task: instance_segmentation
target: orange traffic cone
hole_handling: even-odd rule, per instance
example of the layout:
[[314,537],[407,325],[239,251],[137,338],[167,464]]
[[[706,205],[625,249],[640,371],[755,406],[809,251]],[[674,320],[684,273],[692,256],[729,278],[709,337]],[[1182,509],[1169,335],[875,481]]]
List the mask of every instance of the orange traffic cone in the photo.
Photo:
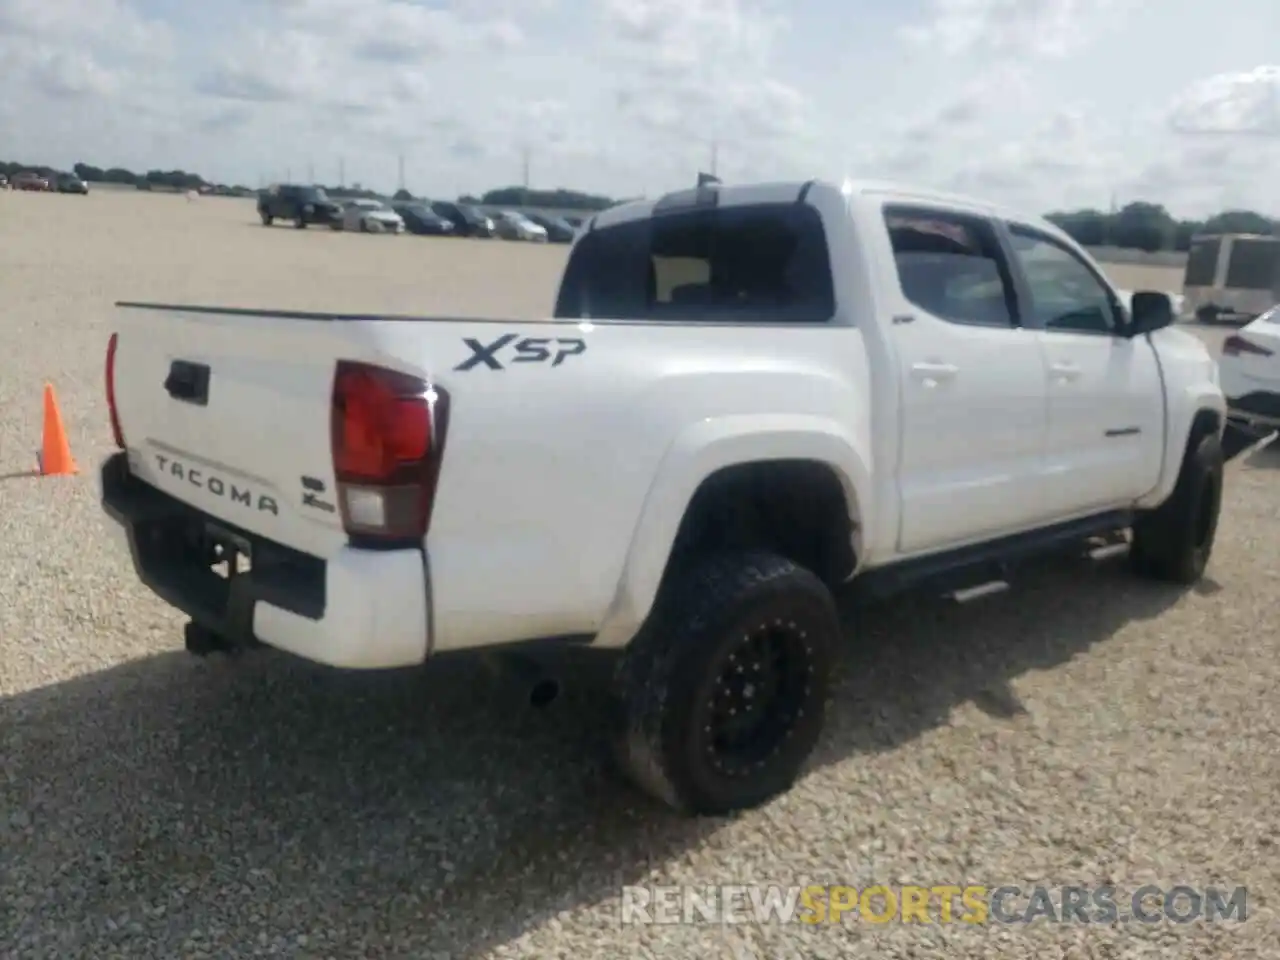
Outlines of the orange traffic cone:
[[53,387],[46,383],[44,390],[44,413],[42,446],[39,457],[39,470],[42,475],[73,475],[78,473],[78,468],[72,455]]

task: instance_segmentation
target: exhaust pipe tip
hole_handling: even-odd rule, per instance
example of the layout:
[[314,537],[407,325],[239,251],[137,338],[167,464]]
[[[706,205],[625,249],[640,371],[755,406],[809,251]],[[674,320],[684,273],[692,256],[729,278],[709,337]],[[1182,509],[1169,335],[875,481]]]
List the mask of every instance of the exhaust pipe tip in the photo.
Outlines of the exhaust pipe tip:
[[539,709],[547,707],[558,697],[560,690],[560,685],[558,681],[552,678],[545,678],[536,682],[533,686],[530,693],[530,705]]

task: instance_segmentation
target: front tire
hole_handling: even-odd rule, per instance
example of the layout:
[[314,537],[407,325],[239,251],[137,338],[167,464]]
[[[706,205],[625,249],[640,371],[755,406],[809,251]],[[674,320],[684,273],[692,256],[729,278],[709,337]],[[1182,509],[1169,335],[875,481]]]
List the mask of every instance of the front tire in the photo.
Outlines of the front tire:
[[1191,439],[1174,492],[1164,504],[1142,518],[1134,525],[1130,559],[1135,572],[1144,577],[1184,585],[1195,583],[1202,577],[1211,556],[1221,508],[1224,473],[1224,454],[1218,434],[1214,432]]
[[616,726],[614,748],[620,767],[640,788],[677,810],[696,815],[720,815],[757,806],[790,788],[815,746],[822,730],[831,665],[840,628],[832,594],[815,575],[778,555],[757,551],[712,556],[691,568],[662,591],[648,624],[623,655],[615,680]]
[[263,225],[269,227],[273,225],[273,216],[266,212],[260,212],[260,217]]

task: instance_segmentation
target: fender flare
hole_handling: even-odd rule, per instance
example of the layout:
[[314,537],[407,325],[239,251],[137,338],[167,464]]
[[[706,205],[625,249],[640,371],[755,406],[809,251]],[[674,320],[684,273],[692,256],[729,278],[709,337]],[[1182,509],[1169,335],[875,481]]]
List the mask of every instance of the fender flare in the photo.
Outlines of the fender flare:
[[1139,501],[1138,508],[1147,509],[1158,507],[1171,495],[1177,483],[1188,444],[1198,421],[1207,416],[1214,417],[1219,438],[1223,435],[1227,421],[1227,402],[1219,387],[1211,380],[1191,384],[1177,394],[1177,403],[1169,403],[1162,470],[1159,486]]
[[[615,593],[594,645],[603,648],[623,647],[639,629],[653,605],[684,515],[702,482],[725,467],[776,460],[811,460],[830,465],[843,485],[856,540],[861,536],[861,520],[871,508],[871,468],[868,454],[840,422],[819,416],[781,414],[777,415],[737,415],[704,419],[686,428],[668,446],[644,500],[630,540]],[[855,553],[860,556],[860,544],[854,542]]]

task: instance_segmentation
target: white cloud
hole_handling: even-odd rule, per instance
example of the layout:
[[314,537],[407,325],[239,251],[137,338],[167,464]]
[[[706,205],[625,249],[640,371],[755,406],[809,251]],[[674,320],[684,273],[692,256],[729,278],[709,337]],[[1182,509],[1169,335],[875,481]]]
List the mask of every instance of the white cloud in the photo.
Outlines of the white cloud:
[[866,0],[587,0],[227,0],[221,5],[142,5],[140,0],[0,0],[0,68],[6,129],[27,161],[197,169],[212,177],[249,183],[307,170],[331,182],[343,161],[347,178],[392,188],[401,152],[411,188],[445,196],[518,182],[527,156],[534,186],[570,186],[624,196],[685,185],[716,156],[726,179],[858,175],[889,176],[975,192],[1037,208],[1104,204],[1143,196],[1190,215],[1228,201],[1280,212],[1280,182],[1265,169],[1280,159],[1280,138],[1266,138],[1280,74],[1274,63],[1280,16],[1275,0],[1221,0],[1210,6],[1175,0],[1157,16],[1136,0],[928,0],[901,8]]
[[903,31],[904,37],[915,46],[952,57],[974,55],[1002,58],[1062,58],[1088,44],[1094,33],[1106,26],[1108,18],[1124,12],[1131,0],[932,0],[932,16],[926,23],[909,25]]
[[1176,98],[1170,110],[1170,123],[1176,131],[1191,133],[1261,134],[1280,137],[1280,66],[1264,66],[1245,72],[1218,74],[1195,84]]

